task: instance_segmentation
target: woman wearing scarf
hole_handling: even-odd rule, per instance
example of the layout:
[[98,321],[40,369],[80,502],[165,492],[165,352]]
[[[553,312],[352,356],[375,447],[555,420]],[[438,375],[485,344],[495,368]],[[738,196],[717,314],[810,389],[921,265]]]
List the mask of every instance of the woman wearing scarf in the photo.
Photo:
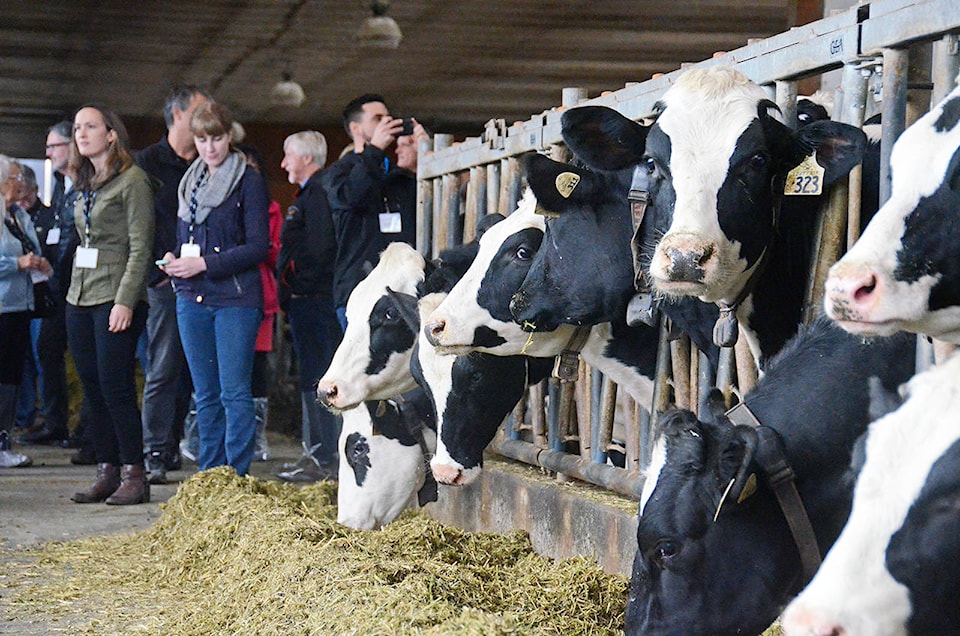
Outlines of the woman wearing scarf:
[[128,149],[128,137],[122,122],[114,113],[99,106],[85,106],[76,112],[69,165],[75,176],[74,185],[81,194],[75,203],[75,221],[81,241],[75,253],[65,313],[69,345],[89,408],[95,454],[98,464],[97,479],[88,490],[76,493],[72,499],[78,503],[138,504],[149,501],[149,488],[144,475],[142,429],[134,376],[136,344],[145,324],[147,312],[146,279],[150,264],[154,234],[154,184],[148,175],[135,165]]
[[181,339],[195,388],[200,445],[197,461],[200,470],[223,465],[231,466],[241,475],[246,475],[253,457],[256,428],[251,383],[255,342],[263,311],[263,294],[259,265],[267,256],[269,247],[268,192],[265,181],[232,146],[232,119],[226,107],[208,102],[196,108],[190,123],[199,155],[179,183],[178,249],[157,263],[173,280],[177,294],[177,316]]

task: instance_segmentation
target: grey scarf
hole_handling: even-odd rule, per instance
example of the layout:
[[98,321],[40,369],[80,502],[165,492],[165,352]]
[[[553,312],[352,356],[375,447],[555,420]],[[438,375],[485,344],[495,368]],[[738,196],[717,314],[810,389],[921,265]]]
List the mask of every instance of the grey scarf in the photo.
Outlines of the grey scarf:
[[202,159],[198,157],[187,170],[178,187],[178,217],[189,224],[191,220],[190,208],[191,196],[198,181],[203,176],[199,186],[196,190],[197,205],[195,223],[199,225],[203,223],[212,209],[222,203],[235,190],[243,175],[247,165],[244,155],[238,152],[231,152],[211,177]]

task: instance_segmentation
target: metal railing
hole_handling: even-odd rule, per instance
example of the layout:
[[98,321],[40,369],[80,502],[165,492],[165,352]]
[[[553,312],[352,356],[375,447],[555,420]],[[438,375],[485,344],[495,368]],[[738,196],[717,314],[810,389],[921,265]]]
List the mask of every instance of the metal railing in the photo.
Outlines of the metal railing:
[[[917,117],[953,89],[960,67],[960,0],[878,0],[762,40],[641,83],[640,82],[589,100],[582,89],[564,89],[560,106],[509,126],[501,118],[488,121],[482,135],[453,145],[451,135],[438,134],[421,145],[418,173],[418,249],[428,257],[436,257],[440,250],[474,239],[477,220],[488,214],[509,214],[517,205],[522,185],[518,156],[531,150],[563,158],[560,117],[564,108],[586,104],[608,106],[637,121],[652,116],[654,105],[688,68],[725,65],[734,67],[765,88],[780,107],[787,123],[795,120],[798,81],[841,68],[840,84],[836,92],[833,119],[860,127],[872,101],[882,97],[880,201],[890,196],[889,154],[895,140],[914,117],[907,116],[908,89],[921,92]],[[689,339],[668,340],[666,326],[662,324],[653,405],[637,405],[626,399],[627,418],[616,419],[617,386],[582,362],[578,382],[565,384],[553,378],[529,389],[527,397],[508,419],[493,446],[500,454],[638,498],[642,487],[642,470],[649,461],[650,441],[657,415],[673,404],[698,411],[708,389],[715,385],[729,395],[735,388],[745,392],[755,377],[744,351],[723,350],[716,378]],[[857,237],[860,224],[860,168],[832,190],[823,214],[806,299],[805,319],[811,320],[820,310],[826,271]],[[607,461],[616,453],[624,455],[624,468],[615,467]],[[612,432],[622,423],[622,436]]]

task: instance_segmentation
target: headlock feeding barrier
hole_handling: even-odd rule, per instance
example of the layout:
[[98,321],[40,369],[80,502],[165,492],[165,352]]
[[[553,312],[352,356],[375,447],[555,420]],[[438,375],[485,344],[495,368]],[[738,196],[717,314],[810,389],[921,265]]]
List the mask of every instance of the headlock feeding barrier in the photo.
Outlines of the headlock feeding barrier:
[[[421,143],[418,173],[418,250],[431,259],[442,250],[474,239],[478,220],[489,214],[509,215],[516,207],[523,187],[519,156],[534,150],[561,161],[569,157],[560,134],[562,110],[579,105],[605,105],[636,121],[654,117],[654,105],[686,70],[717,65],[732,66],[763,87],[778,105],[788,126],[795,123],[799,81],[829,73],[836,83],[832,119],[858,127],[875,112],[882,114],[881,135],[880,203],[890,196],[889,156],[894,142],[905,127],[953,89],[960,69],[960,2],[956,0],[877,0],[788,31],[646,81],[589,99],[583,89],[563,89],[560,106],[508,126],[502,118],[488,121],[481,136],[453,144],[451,135],[439,134]],[[687,337],[670,339],[667,325],[661,324],[653,404],[638,404],[618,394],[616,385],[582,361],[575,383],[551,379],[531,387],[492,444],[500,454],[639,499],[657,416],[672,405],[699,412],[711,387],[719,387],[726,396],[747,390],[757,377],[750,352],[740,346],[722,350],[717,376]],[[827,270],[857,237],[860,225],[860,168],[833,187],[821,215],[814,260],[806,292],[805,317],[809,321],[819,313]],[[612,465],[607,459],[616,452],[625,455],[624,468]],[[933,355],[925,339],[917,340],[924,360]],[[617,418],[618,404],[628,415]]]

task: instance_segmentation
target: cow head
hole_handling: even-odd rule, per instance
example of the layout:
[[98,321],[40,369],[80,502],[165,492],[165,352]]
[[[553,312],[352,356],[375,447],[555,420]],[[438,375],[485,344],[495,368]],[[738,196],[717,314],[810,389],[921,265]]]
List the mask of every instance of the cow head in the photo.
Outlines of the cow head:
[[319,382],[317,391],[320,401],[329,408],[350,409],[367,400],[387,399],[416,387],[409,371],[409,361],[415,341],[415,332],[411,331],[390,296],[391,292],[416,296],[418,285],[424,280],[427,264],[418,252],[404,243],[391,243],[382,253],[378,264],[365,279],[360,282],[350,295],[346,309],[348,327],[329,367]]
[[552,331],[562,324],[589,326],[623,318],[626,304],[634,292],[630,247],[631,227],[627,196],[630,172],[602,173],[554,161],[542,155],[532,154],[524,159],[527,180],[541,210],[548,216],[542,243],[522,284],[512,297],[510,311],[515,321],[530,330]]
[[499,355],[516,355],[522,352],[533,356],[549,356],[557,354],[573,333],[573,327],[561,327],[557,331],[532,338],[514,322],[509,307],[511,298],[520,286],[543,239],[544,218],[535,212],[536,200],[530,192],[524,195],[515,212],[486,231],[480,239],[478,253],[471,266],[445,299],[422,324],[427,341],[443,354],[461,354],[473,351],[482,351]]
[[905,131],[896,142],[891,155],[892,194],[848,253],[831,268],[826,285],[825,306],[827,314],[852,333],[885,335],[901,330],[922,333],[960,344],[960,208],[960,90],[959,86],[943,101]]
[[865,444],[865,461],[857,478],[850,517],[812,581],[783,613],[783,628],[791,636],[823,634],[898,636],[909,634],[956,633],[960,610],[956,571],[960,560],[959,519],[960,431],[956,425],[956,414],[960,406],[960,357],[956,356],[909,380],[906,402],[897,410],[870,425]]
[[759,634],[773,621],[790,588],[798,588],[800,580],[782,581],[781,574],[795,555],[778,547],[788,530],[772,494],[758,481],[752,459],[757,440],[752,429],[723,422],[715,424],[699,421],[687,411],[674,411],[664,417],[641,500],[638,533],[638,550],[634,563],[626,619],[627,635],[709,634],[714,635]]
[[433,450],[436,438],[431,417],[416,400],[424,398],[413,397],[415,406],[401,405],[393,401],[363,402],[359,407],[345,411],[339,443],[340,458],[338,489],[338,522],[356,529],[378,529],[394,520],[404,509],[417,506],[419,491],[424,487],[427,476],[424,449]]
[[821,120],[793,132],[779,120],[779,111],[761,88],[730,67],[715,67],[687,71],[662,98],[659,117],[647,136],[644,155],[636,169],[632,188],[647,191],[650,202],[647,213],[671,217],[670,229],[652,247],[648,276],[654,287],[665,294],[695,296],[705,301],[735,304],[776,236],[777,216],[787,174],[813,152],[822,171],[822,186],[828,186],[859,162],[866,142],[861,130],[842,124]]

